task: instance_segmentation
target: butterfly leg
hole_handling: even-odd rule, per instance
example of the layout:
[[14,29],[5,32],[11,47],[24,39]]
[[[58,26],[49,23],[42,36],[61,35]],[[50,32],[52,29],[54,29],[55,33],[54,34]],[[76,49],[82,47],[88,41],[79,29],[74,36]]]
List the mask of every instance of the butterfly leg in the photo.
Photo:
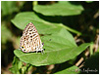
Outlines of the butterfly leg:
[[21,50],[22,47],[19,47],[18,50]]
[[20,48],[17,50],[22,50]]
[[43,49],[41,52],[43,56]]
[[38,51],[36,51],[36,53],[37,55]]
[[40,52],[43,54],[44,54],[44,49]]

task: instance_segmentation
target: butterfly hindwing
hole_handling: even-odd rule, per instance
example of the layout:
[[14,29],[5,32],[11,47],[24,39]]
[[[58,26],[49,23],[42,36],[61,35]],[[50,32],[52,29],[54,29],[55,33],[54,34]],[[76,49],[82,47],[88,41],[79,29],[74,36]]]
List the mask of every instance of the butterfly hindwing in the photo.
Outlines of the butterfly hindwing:
[[42,51],[43,51],[43,47],[42,49],[43,46],[39,35],[34,25],[32,24],[34,23],[29,23],[25,28],[22,35],[20,42],[20,49],[24,52],[32,52],[37,51],[35,52]]

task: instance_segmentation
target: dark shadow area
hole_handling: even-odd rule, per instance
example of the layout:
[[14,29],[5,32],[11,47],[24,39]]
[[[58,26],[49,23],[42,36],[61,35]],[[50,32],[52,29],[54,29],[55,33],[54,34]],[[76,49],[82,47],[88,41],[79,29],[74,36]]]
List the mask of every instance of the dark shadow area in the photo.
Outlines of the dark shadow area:
[[68,63],[72,61],[73,60],[69,60],[69,61],[59,64],[56,64],[54,69],[53,70],[51,74],[58,72],[71,67],[72,65],[73,67],[72,63]]
[[47,70],[48,69],[44,66],[37,66],[39,67],[34,67],[37,69],[33,71],[32,74],[46,74]]
[[81,5],[81,3],[85,2],[83,1],[69,1],[71,4],[76,5]]
[[57,1],[38,1],[38,4],[41,5],[50,5],[54,3],[57,3]]
[[1,48],[1,63],[3,67],[5,67],[10,63],[12,62],[14,55],[13,51],[14,49],[11,41],[7,41],[6,44],[0,44],[2,45]]
[[26,11],[33,11],[33,3],[32,5],[33,1],[26,1],[23,6],[23,7],[19,10],[23,12]]
[[99,74],[99,52],[96,52],[95,54],[90,57],[90,58],[86,60],[84,65],[81,69],[81,73],[79,74]]
[[57,23],[61,23],[62,17],[63,16],[45,16],[41,14],[34,11],[37,16],[38,14],[38,18],[39,16],[40,18],[45,20],[49,22]]
[[23,36],[22,35],[23,30],[21,30],[14,25],[15,24],[10,23],[8,27],[11,27],[9,28],[13,35],[17,37],[19,36]]

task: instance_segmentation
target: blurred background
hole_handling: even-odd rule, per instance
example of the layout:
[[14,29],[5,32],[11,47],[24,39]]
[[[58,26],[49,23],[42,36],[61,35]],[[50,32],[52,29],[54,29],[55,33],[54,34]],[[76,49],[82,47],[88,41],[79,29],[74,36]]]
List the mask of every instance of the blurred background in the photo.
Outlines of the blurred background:
[[[20,38],[22,34],[22,30],[16,27],[11,21],[11,19],[13,19],[19,12],[32,11],[36,12],[33,8],[34,6],[38,4],[39,5],[51,5],[56,3],[59,1],[1,1],[1,73],[4,74],[13,74],[11,73],[13,72],[9,71],[9,69],[12,65],[13,60],[14,56],[13,50],[14,52],[14,50],[19,48]],[[77,35],[72,32],[71,32],[73,35],[75,39],[77,44],[79,44],[85,42],[92,42],[93,44],[92,43],[92,48],[93,52],[97,52],[99,49],[99,1],[79,1],[75,2],[73,1],[69,3],[77,5],[82,4],[80,5],[84,8],[84,12],[83,10],[79,15],[70,15],[66,16],[62,15],[64,16],[59,15],[61,16],[51,16],[51,18],[53,17],[53,19],[47,19],[43,18],[44,19],[51,22],[56,22],[60,23],[61,22],[65,25],[66,25],[71,28],[76,30],[85,35],[78,36],[80,35]],[[49,66],[45,66],[49,69],[53,67],[53,65]],[[44,73],[51,73],[51,71],[47,72]],[[89,54],[86,56],[90,56],[90,52]],[[79,60],[78,58],[77,62]],[[44,69],[43,69],[44,71],[46,70]],[[43,67],[38,67],[41,68]]]

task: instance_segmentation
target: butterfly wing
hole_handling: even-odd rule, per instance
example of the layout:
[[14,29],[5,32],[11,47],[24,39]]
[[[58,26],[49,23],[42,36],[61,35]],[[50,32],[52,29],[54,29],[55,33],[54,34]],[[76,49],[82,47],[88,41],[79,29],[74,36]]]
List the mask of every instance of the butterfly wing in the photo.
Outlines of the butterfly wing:
[[20,47],[23,52],[32,52],[37,51],[35,52],[42,51],[43,51],[43,47],[42,49],[43,46],[39,35],[37,31],[37,30],[33,24],[34,23],[29,23],[25,28],[23,32],[23,34],[20,41]]

